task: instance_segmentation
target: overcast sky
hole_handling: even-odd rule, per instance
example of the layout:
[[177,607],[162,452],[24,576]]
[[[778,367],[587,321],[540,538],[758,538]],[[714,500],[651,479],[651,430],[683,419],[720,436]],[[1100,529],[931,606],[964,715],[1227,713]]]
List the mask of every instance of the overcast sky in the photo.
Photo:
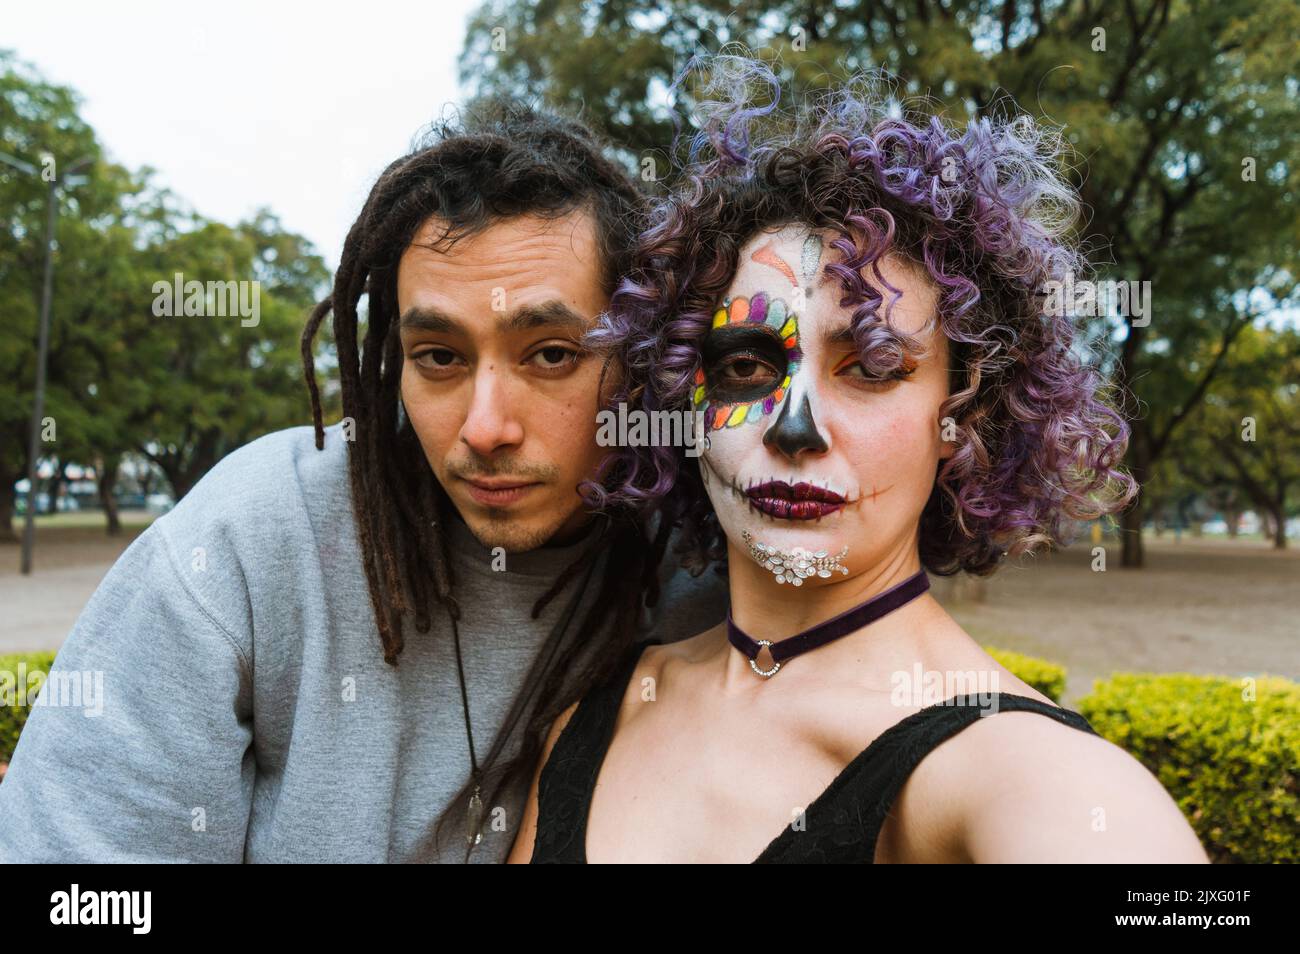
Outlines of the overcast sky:
[[153,2],[101,2],[23,3],[3,0],[0,48],[12,49],[52,81],[73,87],[84,97],[83,113],[114,160],[133,169],[147,164],[159,170],[159,179],[207,217],[233,224],[261,205],[272,208],[287,229],[306,235],[335,268],[345,235],[379,171],[407,149],[413,135],[463,95],[456,81],[456,61],[475,0],[447,0],[418,4],[379,0],[342,4],[232,0],[218,5]]

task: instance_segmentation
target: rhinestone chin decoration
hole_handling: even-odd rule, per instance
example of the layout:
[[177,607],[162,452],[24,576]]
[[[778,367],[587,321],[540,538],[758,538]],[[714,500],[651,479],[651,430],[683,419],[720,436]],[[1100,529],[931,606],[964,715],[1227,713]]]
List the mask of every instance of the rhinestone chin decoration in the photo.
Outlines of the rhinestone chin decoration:
[[[772,668],[768,670],[759,669],[754,659],[749,659],[752,670],[761,676],[769,678],[775,674],[780,669],[782,664],[779,662],[775,662]],[[757,640],[757,643],[761,646],[771,647],[773,642],[766,640]]]
[[848,547],[844,547],[838,555],[829,556],[826,550],[810,551],[799,546],[787,551],[756,541],[748,531],[742,531],[742,537],[753,560],[773,573],[778,584],[790,583],[795,586],[802,585],[803,580],[815,575],[821,578],[829,578],[835,571],[848,576],[848,570],[839,563],[847,553]]

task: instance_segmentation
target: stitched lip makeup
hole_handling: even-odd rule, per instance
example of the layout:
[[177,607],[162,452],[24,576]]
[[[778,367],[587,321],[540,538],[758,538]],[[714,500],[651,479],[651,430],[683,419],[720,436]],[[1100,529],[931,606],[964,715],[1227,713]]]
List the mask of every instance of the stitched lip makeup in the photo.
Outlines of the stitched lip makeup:
[[768,480],[745,489],[744,494],[755,508],[772,517],[795,520],[814,520],[840,509],[848,502],[843,496],[828,489],[801,481],[792,485],[781,480]]

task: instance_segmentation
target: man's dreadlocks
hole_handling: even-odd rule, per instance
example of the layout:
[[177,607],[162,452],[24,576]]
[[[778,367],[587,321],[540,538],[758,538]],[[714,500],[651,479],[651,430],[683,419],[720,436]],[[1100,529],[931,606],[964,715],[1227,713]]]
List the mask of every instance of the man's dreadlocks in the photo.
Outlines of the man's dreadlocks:
[[[498,221],[524,215],[557,218],[579,210],[593,215],[607,296],[627,267],[632,246],[646,210],[646,200],[625,172],[603,154],[602,143],[579,122],[537,110],[516,100],[496,97],[475,101],[457,118],[436,124],[427,140],[383,171],[347,236],[331,294],[312,311],[300,342],[319,450],[324,446],[321,403],[315,377],[313,345],[318,328],[331,311],[339,368],[343,416],[354,421],[359,439],[347,442],[350,491],[361,552],[385,661],[395,666],[404,645],[403,621],[412,616],[416,632],[428,633],[433,603],[441,604],[455,625],[463,613],[454,596],[455,580],[440,522],[452,505],[432,471],[409,420],[398,412],[402,357],[398,333],[396,283],[399,260],[422,224],[434,216],[447,223],[447,241],[481,232]],[[542,649],[482,766],[487,805],[507,786],[531,775],[552,721],[611,669],[623,649],[633,641],[643,597],[651,607],[658,599],[657,571],[667,542],[670,522],[664,519],[652,537],[646,517],[625,506],[605,510],[596,539],[533,605],[533,619],[583,569],[593,570],[598,553],[608,555],[596,597],[572,640]],[[501,760],[512,730],[527,710],[529,716],[521,748],[513,758]],[[363,295],[368,298],[364,349],[358,350],[358,308]],[[451,804],[460,804],[470,796],[468,783]]]

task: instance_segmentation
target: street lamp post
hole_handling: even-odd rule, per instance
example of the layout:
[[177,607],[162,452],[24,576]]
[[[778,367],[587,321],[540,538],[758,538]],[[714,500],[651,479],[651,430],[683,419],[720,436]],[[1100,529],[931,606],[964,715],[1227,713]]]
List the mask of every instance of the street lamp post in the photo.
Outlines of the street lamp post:
[[0,152],[0,160],[14,168],[31,175],[42,175],[48,183],[44,273],[40,316],[35,391],[29,443],[28,489],[21,557],[21,572],[27,576],[31,572],[36,502],[37,461],[40,448],[40,431],[44,407],[52,290],[53,258],[59,189],[85,183],[89,178],[76,174],[92,162],[91,156],[80,159],[61,174],[57,172],[44,174],[31,164]]

